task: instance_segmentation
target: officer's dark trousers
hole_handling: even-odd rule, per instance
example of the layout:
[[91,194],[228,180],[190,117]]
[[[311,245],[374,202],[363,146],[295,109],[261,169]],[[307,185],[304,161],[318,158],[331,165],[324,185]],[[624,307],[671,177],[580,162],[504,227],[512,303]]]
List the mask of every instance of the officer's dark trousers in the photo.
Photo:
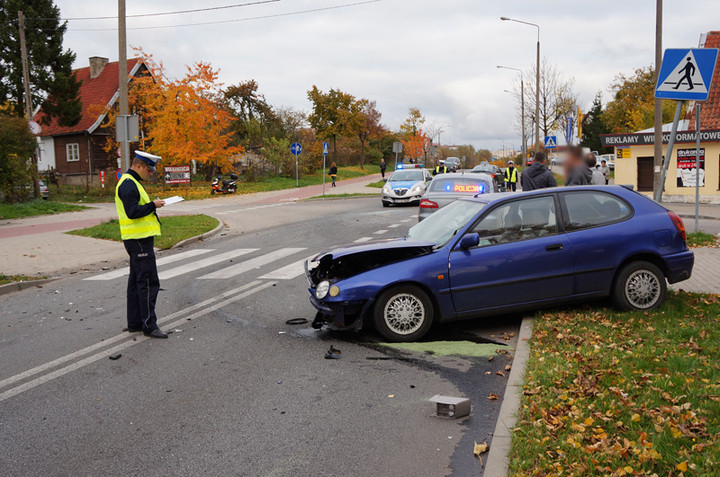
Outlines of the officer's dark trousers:
[[508,182],[508,191],[513,191],[513,192],[517,190],[517,183],[513,182]]
[[157,270],[156,259],[154,253],[154,237],[149,238],[125,240],[124,245],[130,257],[130,270],[127,291],[127,316],[128,328],[150,332],[158,328],[155,310],[156,301],[159,289],[159,280]]

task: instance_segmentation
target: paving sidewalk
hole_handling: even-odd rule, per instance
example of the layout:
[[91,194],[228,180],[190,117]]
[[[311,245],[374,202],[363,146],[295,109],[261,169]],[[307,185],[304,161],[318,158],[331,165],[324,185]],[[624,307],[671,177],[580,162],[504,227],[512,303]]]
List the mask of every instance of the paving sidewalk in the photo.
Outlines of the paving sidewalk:
[[[80,211],[18,219],[0,221],[0,272],[9,275],[22,275],[35,276],[39,275],[56,276],[90,267],[99,269],[125,259],[126,254],[123,248],[114,242],[70,235],[64,232],[96,225],[116,217],[115,203],[86,204],[91,208]],[[201,213],[210,215],[227,209],[235,212],[232,216],[218,215],[225,221],[232,222],[233,229],[240,232],[262,228],[261,220],[257,220],[258,214],[242,214],[236,212],[245,207],[290,203],[322,194],[322,185],[282,190],[220,197],[184,202],[163,209],[160,216]],[[338,181],[336,189],[326,185],[326,194],[380,193],[379,189],[364,187],[368,184],[380,180],[379,174]],[[274,223],[292,220],[285,211],[277,211]],[[255,219],[250,227],[243,224]]]

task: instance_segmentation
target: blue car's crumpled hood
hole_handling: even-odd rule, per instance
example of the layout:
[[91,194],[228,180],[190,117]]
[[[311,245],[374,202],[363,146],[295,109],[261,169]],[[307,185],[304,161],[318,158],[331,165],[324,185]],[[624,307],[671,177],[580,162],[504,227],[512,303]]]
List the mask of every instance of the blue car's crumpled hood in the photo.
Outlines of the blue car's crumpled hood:
[[318,255],[313,261],[320,264],[311,271],[311,282],[316,283],[322,280],[331,279],[342,279],[359,274],[371,269],[428,254],[433,252],[434,243],[411,240],[402,238],[381,240],[361,244],[344,246]]

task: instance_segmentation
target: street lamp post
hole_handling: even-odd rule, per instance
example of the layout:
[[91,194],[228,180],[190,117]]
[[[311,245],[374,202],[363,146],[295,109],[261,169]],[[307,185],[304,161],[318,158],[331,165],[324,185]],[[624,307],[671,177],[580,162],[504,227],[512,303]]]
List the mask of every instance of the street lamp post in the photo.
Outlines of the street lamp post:
[[523,165],[525,165],[527,154],[526,134],[525,127],[525,119],[524,96],[524,84],[523,73],[522,69],[499,65],[498,64],[497,68],[502,69],[507,69],[516,71],[520,72],[521,80],[521,131],[522,137],[523,159]]
[[520,20],[504,17],[499,18],[503,21],[510,21],[527,25],[533,26],[537,28],[537,37],[536,60],[536,102],[535,115],[536,119],[535,138],[536,143],[535,146],[535,151],[539,153],[540,147],[540,134],[539,113],[539,101],[540,79],[540,28],[537,24]]

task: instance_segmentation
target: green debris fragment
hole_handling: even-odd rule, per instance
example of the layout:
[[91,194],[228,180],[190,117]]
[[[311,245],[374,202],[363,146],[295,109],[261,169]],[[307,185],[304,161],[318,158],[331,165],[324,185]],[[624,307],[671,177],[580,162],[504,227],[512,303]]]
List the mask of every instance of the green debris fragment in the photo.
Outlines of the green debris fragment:
[[469,341],[436,341],[432,342],[389,343],[382,345],[395,349],[426,353],[439,356],[488,357],[496,354],[496,350],[506,348],[505,346],[492,343],[476,343]]

